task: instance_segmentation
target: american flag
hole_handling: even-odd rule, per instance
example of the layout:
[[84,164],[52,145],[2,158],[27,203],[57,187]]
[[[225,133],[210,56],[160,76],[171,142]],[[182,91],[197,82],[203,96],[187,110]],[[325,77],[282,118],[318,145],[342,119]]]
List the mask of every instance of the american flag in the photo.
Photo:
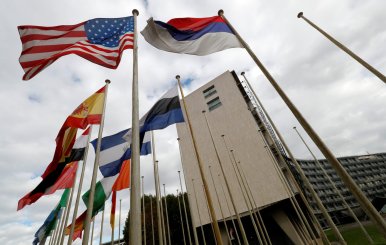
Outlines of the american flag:
[[27,25],[18,27],[18,29],[22,43],[22,52],[19,61],[25,73],[22,80],[29,80],[56,60],[61,57],[70,54],[75,54],[97,64],[110,68],[116,68],[119,64],[123,50],[133,48],[134,28],[134,18],[132,16],[120,18],[99,18],[93,19],[74,25],[65,25],[49,27]]

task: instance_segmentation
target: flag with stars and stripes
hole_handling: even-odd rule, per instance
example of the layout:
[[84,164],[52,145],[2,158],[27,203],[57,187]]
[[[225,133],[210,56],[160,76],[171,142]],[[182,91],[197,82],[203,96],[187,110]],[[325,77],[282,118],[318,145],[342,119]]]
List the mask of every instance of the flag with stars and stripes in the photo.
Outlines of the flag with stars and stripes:
[[84,58],[94,63],[110,68],[116,68],[119,64],[123,50],[133,48],[134,32],[134,19],[131,15],[130,17],[114,18],[99,18],[93,19],[74,25],[65,25],[49,27],[24,25],[17,28],[19,32],[22,44],[22,52],[19,61],[25,73],[22,80],[29,80],[60,57],[70,54],[75,54]]

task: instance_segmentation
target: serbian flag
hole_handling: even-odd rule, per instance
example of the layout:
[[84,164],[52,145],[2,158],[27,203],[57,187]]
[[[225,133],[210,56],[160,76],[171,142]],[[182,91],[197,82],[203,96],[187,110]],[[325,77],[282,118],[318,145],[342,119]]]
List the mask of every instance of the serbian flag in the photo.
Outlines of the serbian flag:
[[19,61],[25,73],[22,80],[28,80],[50,65],[60,57],[70,54],[75,54],[84,58],[92,62],[105,67],[114,69],[119,65],[122,53],[126,49],[132,49],[134,37],[134,18],[132,16],[120,18],[96,18],[73,25],[67,25],[53,26],[49,27],[28,25],[20,26],[18,28],[22,45],[22,52]]
[[231,48],[241,48],[242,45],[226,23],[220,16],[212,16],[214,17],[198,18],[179,18],[171,19],[166,23],[159,21],[154,21],[152,17],[148,21],[147,25],[141,33],[147,42],[159,49],[170,52],[197,55],[201,56],[206,55]]

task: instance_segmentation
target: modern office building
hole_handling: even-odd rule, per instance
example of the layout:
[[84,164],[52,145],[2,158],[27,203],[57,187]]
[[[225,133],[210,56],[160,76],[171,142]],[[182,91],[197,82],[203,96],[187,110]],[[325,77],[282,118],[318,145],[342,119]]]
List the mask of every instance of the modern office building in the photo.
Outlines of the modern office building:
[[[194,137],[197,142],[198,159],[195,152],[187,125],[183,123],[177,125],[182,161],[194,227],[204,226],[206,238],[213,237],[210,226],[211,220],[200,174],[198,162],[199,157],[201,163],[220,228],[223,233],[223,241],[227,241],[223,219],[228,227],[232,228],[232,220],[236,222],[235,214],[220,165],[223,167],[236,208],[244,225],[248,239],[253,244],[258,244],[258,236],[254,230],[249,210],[262,216],[266,229],[273,244],[305,244],[310,237],[304,224],[299,217],[299,210],[303,210],[308,218],[304,204],[296,194],[298,191],[293,182],[288,186],[286,163],[278,161],[281,150],[273,145],[277,138],[269,136],[270,130],[264,123],[256,109],[245,88],[234,72],[226,72],[189,94],[185,99]],[[244,192],[242,180],[238,179],[237,166],[241,167],[240,174],[246,176],[244,184],[249,186],[252,194],[251,203],[255,202],[256,206],[248,204],[248,195]],[[310,230],[315,230],[315,224],[308,220]],[[295,208],[294,201],[300,205]],[[216,150],[220,160],[217,159]],[[240,230],[236,229],[240,235]]]
[[[386,153],[371,154],[356,156],[340,157],[338,159],[350,175],[378,210],[381,210],[385,203],[386,197]],[[308,178],[333,220],[337,224],[342,224],[354,221],[349,214],[341,199],[333,188],[331,184],[318,166],[314,160],[298,160],[305,174]],[[344,197],[346,201],[360,218],[364,216],[364,212],[360,208],[359,204],[351,193],[343,183],[331,166],[325,159],[318,160],[334,182],[336,186]],[[328,226],[320,211],[317,207],[309,192],[305,190],[306,195],[313,209],[315,214],[321,223],[323,227]]]

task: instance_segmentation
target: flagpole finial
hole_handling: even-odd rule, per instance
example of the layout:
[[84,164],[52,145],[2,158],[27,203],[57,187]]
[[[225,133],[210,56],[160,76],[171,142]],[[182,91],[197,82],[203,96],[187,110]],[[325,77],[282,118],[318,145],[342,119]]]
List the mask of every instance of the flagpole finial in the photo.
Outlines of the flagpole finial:
[[202,110],[202,113],[206,113],[206,110]]
[[176,79],[180,79],[180,75],[176,75]]
[[180,173],[180,170],[178,170],[178,173]]
[[299,18],[303,17],[303,12],[299,12],[297,16]]
[[132,14],[138,16],[139,15],[139,11],[137,9],[133,9],[132,12]]
[[222,134],[221,137],[224,137],[226,135]]
[[141,176],[142,180],[144,177],[145,176]]
[[242,73],[241,71],[241,75],[244,75],[245,74],[244,70]]
[[296,129],[295,125],[293,128],[294,129]]
[[179,141],[180,139],[178,136],[177,140]]
[[221,16],[225,13],[224,12],[221,8],[218,12],[218,15]]
[[110,84],[112,82],[108,79],[106,79],[105,82],[106,84]]

